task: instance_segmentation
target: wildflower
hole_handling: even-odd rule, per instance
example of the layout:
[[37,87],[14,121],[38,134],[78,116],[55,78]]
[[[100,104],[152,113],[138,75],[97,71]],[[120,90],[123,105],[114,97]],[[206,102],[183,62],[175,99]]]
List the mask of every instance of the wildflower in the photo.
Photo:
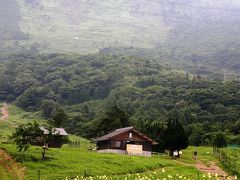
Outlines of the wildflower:
[[166,176],[170,179],[173,178],[171,175]]
[[163,173],[165,173],[165,169],[163,167],[162,172]]
[[218,173],[215,173],[215,177],[218,177]]
[[237,180],[238,179],[236,174],[234,177],[235,180]]

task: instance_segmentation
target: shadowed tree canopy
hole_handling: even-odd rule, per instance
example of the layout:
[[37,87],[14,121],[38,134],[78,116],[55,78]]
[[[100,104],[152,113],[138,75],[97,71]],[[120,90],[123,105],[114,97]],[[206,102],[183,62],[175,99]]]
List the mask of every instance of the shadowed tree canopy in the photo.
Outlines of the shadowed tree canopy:
[[25,125],[20,125],[12,135],[11,137],[17,145],[17,147],[19,150],[20,151],[24,150],[25,152],[30,146],[30,144],[32,144],[36,142],[44,142],[43,132],[40,128],[38,123],[34,122],[35,123],[29,123]]
[[[13,133],[10,138],[11,139],[15,142],[19,151],[26,151],[30,146],[31,145],[37,145],[52,144],[56,143],[62,144],[68,142],[68,137],[58,138],[59,136],[54,135],[55,130],[51,127],[43,127],[50,133],[44,134],[44,132],[40,127],[40,125],[36,122],[32,123],[29,123],[24,125],[20,125]],[[45,159],[45,153],[43,156],[43,159]]]
[[215,136],[213,140],[213,146],[215,146],[219,148],[226,147],[227,146],[227,142],[226,137],[222,132],[218,132]]
[[[187,79],[185,71],[177,70],[172,66],[156,61],[150,57],[138,57],[128,54],[122,54],[117,54],[113,53],[105,54],[92,54],[87,56],[71,54],[34,54],[26,53],[8,56],[4,58],[0,58],[4,63],[0,63],[0,101],[15,101],[16,105],[21,108],[28,111],[41,111],[43,116],[50,119],[50,122],[54,122],[54,126],[62,126],[70,132],[86,137],[91,138],[95,137],[97,131],[100,135],[126,125],[124,119],[130,119],[132,125],[148,136],[156,140],[161,142],[168,120],[168,113],[175,108],[178,110],[179,120],[181,122],[189,137],[189,142],[193,145],[211,145],[215,133],[219,131],[226,132],[227,138],[231,143],[238,143],[237,138],[240,133],[239,129],[240,111],[240,84],[239,80],[231,81],[229,76],[228,82],[222,83],[221,79],[215,80],[201,74],[202,79],[192,79],[194,73],[189,72]],[[66,122],[64,112],[57,113],[58,106],[64,108],[68,118]],[[122,112],[122,117],[119,117],[110,111]],[[118,106],[115,110],[111,110],[115,104]],[[51,120],[55,116],[54,121]]]
[[52,124],[56,127],[62,127],[65,123],[66,125],[66,123],[68,119],[67,114],[63,108],[59,106],[59,107],[56,108],[53,112],[53,117]]
[[104,113],[99,119],[97,129],[98,135],[103,135],[112,131],[116,129],[126,127],[132,124],[130,123],[129,119],[129,115],[124,111],[115,105],[105,112]]
[[165,149],[167,149],[172,157],[173,154],[173,151],[177,150],[178,151],[182,149],[184,149],[188,147],[188,138],[185,132],[182,124],[180,123],[179,118],[177,111],[173,110],[173,111],[169,113],[169,117],[167,125],[167,128],[164,133],[164,141]]

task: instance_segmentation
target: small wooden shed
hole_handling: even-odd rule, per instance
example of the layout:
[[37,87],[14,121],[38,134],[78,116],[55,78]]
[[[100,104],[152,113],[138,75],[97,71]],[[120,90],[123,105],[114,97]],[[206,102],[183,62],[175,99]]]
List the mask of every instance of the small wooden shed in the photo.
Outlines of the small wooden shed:
[[157,145],[158,143],[145,135],[144,135],[136,130],[132,127],[125,127],[127,128],[123,128],[115,130],[115,131],[103,136],[93,140],[97,143],[97,152],[108,153],[129,154],[132,155],[151,156],[152,148],[153,145]]
[[[48,147],[55,148],[61,148],[63,144],[64,140],[62,140],[68,136],[68,135],[66,131],[64,130],[66,129],[60,128],[52,128],[52,133],[53,139],[52,137],[49,143],[48,142]],[[49,135],[49,130],[43,127],[41,127],[39,128],[43,131],[44,135]]]

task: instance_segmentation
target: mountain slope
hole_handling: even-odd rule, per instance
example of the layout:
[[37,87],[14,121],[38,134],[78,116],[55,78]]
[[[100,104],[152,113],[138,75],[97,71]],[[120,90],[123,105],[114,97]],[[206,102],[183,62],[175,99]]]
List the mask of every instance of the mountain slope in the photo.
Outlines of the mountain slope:
[[[70,52],[85,53],[96,52],[100,49],[112,47],[128,47],[139,48],[143,51],[155,56],[158,60],[179,66],[186,69],[191,69],[191,72],[198,74],[200,67],[208,68],[209,65],[215,68],[215,72],[224,68],[239,73],[239,58],[240,35],[239,31],[240,27],[240,5],[238,0],[230,0],[212,1],[202,0],[198,1],[190,0],[169,1],[163,0],[158,1],[136,0],[105,0],[101,1],[91,0],[73,0],[69,1],[61,0],[2,0],[0,3],[0,40],[1,38],[0,50],[1,54],[16,52],[27,50],[45,52]],[[201,68],[200,71],[206,71]]]
[[[113,130],[112,128],[120,126],[116,119],[110,119],[106,116],[112,111],[120,113],[113,107],[117,107],[121,109],[120,114],[126,111],[125,117],[129,117],[129,124],[135,126],[143,132],[156,139],[160,137],[165,127],[168,120],[168,113],[174,110],[178,111],[179,115],[179,119],[185,127],[190,138],[192,144],[209,144],[214,136],[214,133],[220,130],[229,135],[239,135],[240,103],[240,81],[225,82],[208,80],[198,76],[194,77],[190,74],[172,68],[171,66],[162,64],[155,60],[123,55],[109,54],[97,54],[81,56],[75,55],[49,54],[48,55],[32,54],[19,54],[16,56],[9,56],[8,63],[3,71],[3,76],[0,77],[0,100],[15,101],[16,105],[28,111],[42,111],[44,116],[49,118],[50,123],[55,110],[61,106],[65,109],[68,114],[69,119],[62,125],[70,132],[78,134],[83,136],[92,137],[106,133],[106,130]],[[236,143],[237,139],[231,141]]]
[[129,46],[133,45],[143,47],[152,47],[165,39],[168,28],[164,24],[161,17],[153,14],[158,12],[159,3],[155,2],[141,1],[143,2],[122,0],[117,2],[113,0],[97,1],[77,0],[71,1],[57,0],[59,1],[51,0],[47,1],[41,0],[17,0],[18,8],[21,14],[21,20],[19,20],[21,31],[29,35],[31,39],[24,41],[20,41],[20,44],[28,47],[37,48],[44,51],[48,51],[49,47],[51,52],[58,52],[63,50],[66,52],[81,52],[97,51],[100,47],[121,45],[122,46]]

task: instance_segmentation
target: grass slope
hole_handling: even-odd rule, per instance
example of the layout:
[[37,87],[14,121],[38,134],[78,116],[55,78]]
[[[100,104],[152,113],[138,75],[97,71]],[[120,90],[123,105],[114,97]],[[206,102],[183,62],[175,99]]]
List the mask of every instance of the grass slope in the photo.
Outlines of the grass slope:
[[46,122],[44,119],[38,118],[40,117],[38,113],[39,112],[26,112],[22,110],[14,105],[8,105],[9,109],[9,115],[7,120],[5,121],[0,120],[0,128],[1,132],[0,137],[0,142],[4,142],[8,141],[8,137],[11,135],[14,130],[16,126],[30,122],[36,121],[40,123],[41,124],[46,124]]
[[[113,154],[102,154],[86,150],[86,146],[82,146],[79,148],[70,147],[66,145],[60,149],[48,149],[47,154],[48,160],[44,161],[41,160],[41,147],[31,147],[27,152],[18,152],[15,145],[3,144],[0,147],[3,148],[13,156],[27,168],[27,175],[26,179],[35,179],[37,176],[37,171],[40,170],[41,178],[46,179],[64,179],[67,177],[72,178],[78,176],[84,176],[86,171],[86,175],[96,177],[106,175],[115,179],[121,178],[124,179],[127,173],[132,174],[131,177],[144,176],[153,176],[163,178],[169,175],[174,177],[180,175],[192,179],[196,179],[202,175],[195,167],[195,162],[192,158],[192,153],[195,148],[191,147],[183,151],[183,155],[181,159],[173,159],[166,155],[155,156],[150,158],[146,157],[129,156]],[[197,149],[199,153],[199,159],[203,160],[206,164],[212,161],[218,161],[212,157],[212,148],[208,147],[198,147]]]
[[[0,167],[0,179],[7,180],[11,180],[13,177],[9,174],[8,173],[1,165]],[[1,159],[0,158],[0,160],[1,160]]]
[[225,168],[229,171],[231,172],[238,173],[236,174],[240,175],[240,148],[233,148],[231,147],[227,148],[221,149],[222,153],[223,151],[227,157],[225,160],[224,157],[218,156],[219,159],[224,167]]

